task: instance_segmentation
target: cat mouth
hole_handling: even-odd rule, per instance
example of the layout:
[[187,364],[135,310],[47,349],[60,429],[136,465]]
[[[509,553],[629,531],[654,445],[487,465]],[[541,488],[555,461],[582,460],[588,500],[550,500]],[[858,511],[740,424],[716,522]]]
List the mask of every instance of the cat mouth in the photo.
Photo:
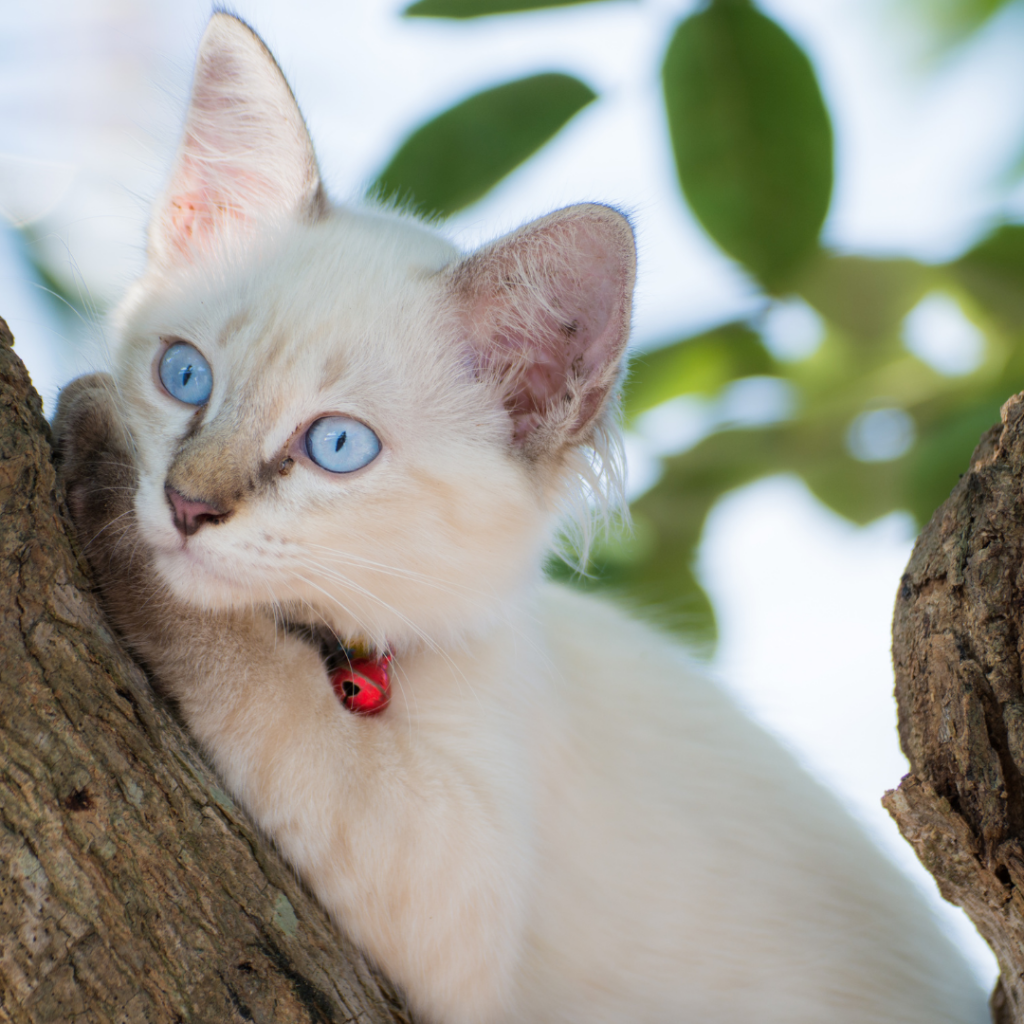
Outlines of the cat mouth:
[[220,564],[222,559],[185,537],[179,537],[175,542],[162,544],[154,549],[158,565],[164,576],[188,587],[189,591],[202,590],[205,585],[215,584],[232,592],[236,591],[245,581],[236,564],[232,573],[230,567]]

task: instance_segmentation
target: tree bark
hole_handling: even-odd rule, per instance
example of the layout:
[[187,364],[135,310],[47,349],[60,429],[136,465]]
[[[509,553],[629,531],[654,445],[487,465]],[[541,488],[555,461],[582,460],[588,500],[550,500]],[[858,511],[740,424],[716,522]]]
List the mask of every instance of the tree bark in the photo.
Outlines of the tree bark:
[[0,319],[0,1022],[22,1024],[179,1024],[237,1022],[324,1024],[355,1020],[369,1024],[410,1020],[394,990],[339,933],[219,785],[188,736],[106,629],[56,481],[42,405],[13,349],[8,326]]
[[994,1021],[1024,1024],[1024,689],[1021,672],[1024,638],[1024,392],[1006,401],[1001,422],[982,437],[965,475],[919,537],[899,590],[894,617],[893,646],[901,743],[912,770],[882,801],[948,900],[962,907],[997,955],[1002,976],[991,1001]]

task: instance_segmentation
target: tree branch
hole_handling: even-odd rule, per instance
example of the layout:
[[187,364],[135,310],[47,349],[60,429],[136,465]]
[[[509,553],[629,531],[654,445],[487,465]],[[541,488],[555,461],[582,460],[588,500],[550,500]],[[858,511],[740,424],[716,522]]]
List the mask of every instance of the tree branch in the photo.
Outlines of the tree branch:
[[913,770],[882,801],[948,900],[962,907],[997,954],[1002,976],[991,1003],[996,1022],[1024,1022],[1024,691],[1021,674],[1021,616],[1024,609],[1024,393],[1006,401],[1001,422],[980,441],[967,472],[921,534],[901,583],[895,610],[893,645],[901,743]]
[[311,1024],[408,1022],[409,1018],[394,990],[332,926],[322,911],[219,786],[190,739],[109,633],[90,590],[87,564],[77,548],[52,466],[48,427],[6,324],[0,319],[0,936],[0,1021],[14,1024],[70,1022],[123,1024],[246,1021]]

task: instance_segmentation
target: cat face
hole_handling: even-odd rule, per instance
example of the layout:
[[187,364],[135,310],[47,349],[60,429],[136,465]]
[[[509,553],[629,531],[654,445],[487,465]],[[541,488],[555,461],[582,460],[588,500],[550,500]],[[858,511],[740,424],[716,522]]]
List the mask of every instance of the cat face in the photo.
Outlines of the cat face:
[[208,608],[271,606],[300,621],[325,622],[338,633],[393,645],[449,633],[499,613],[509,593],[536,578],[561,497],[605,422],[627,332],[633,265],[632,236],[624,219],[606,207],[576,207],[544,219],[467,258],[410,218],[371,211],[332,210],[323,198],[312,150],[288,87],[266,49],[242,22],[215,14],[202,43],[185,133],[168,190],[152,215],[148,268],[118,311],[117,381],[137,453],[139,481],[135,504],[141,537],[152,550],[157,570],[180,598]]
[[[543,501],[523,460],[509,456],[507,413],[466,367],[457,342],[457,319],[444,304],[437,271],[455,258],[449,247],[411,226],[348,213],[279,233],[249,260],[210,258],[146,285],[125,317],[118,378],[136,445],[140,479],[136,505],[141,534],[156,556],[158,570],[181,598],[213,607],[253,603],[303,607],[347,632],[395,638],[412,626],[432,633],[522,580],[546,534]],[[381,450],[368,464],[350,472],[332,473],[311,459],[306,441],[309,427],[327,416],[345,416],[373,431]],[[206,403],[193,407],[170,394],[158,376],[162,355],[179,338],[197,348],[210,367],[212,387]],[[165,489],[168,485],[227,514],[223,522],[206,524],[187,537],[175,525]]]

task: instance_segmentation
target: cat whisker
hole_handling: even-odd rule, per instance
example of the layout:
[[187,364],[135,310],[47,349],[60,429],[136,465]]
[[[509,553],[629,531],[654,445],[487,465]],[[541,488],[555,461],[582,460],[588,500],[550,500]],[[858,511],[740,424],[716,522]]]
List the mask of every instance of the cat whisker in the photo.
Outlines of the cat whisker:
[[[411,582],[416,583],[422,582],[442,593],[449,594],[457,594],[461,591],[467,593],[466,588],[452,587],[427,577],[419,578],[415,575],[406,575],[399,571],[383,573],[398,579],[407,579]],[[302,564],[329,578],[346,585],[353,585],[350,577],[322,562],[314,562],[298,559]],[[468,590],[471,595],[478,597],[483,597],[484,593],[480,591]],[[362,568],[358,564],[355,568]]]
[[121,525],[123,535],[125,525],[121,521],[132,514],[132,510],[129,509],[107,522],[82,545],[83,553],[87,553],[95,542],[105,533],[113,527]]
[[[463,672],[449,653],[425,631],[392,605],[352,581],[347,581],[339,576],[339,581],[375,601],[388,611],[402,620],[431,652],[441,657],[453,671],[461,682],[466,683],[470,693],[479,703],[479,696]],[[313,586],[335,602],[354,618],[359,619],[337,597],[317,585],[312,581],[300,576],[307,585]]]
[[43,284],[35,282],[33,286],[40,291],[55,299],[62,304],[81,322],[82,326],[90,329],[95,326],[95,321],[86,317],[83,312],[57,291]]
[[[405,615],[392,605],[370,591],[351,580],[345,580],[339,577],[339,581],[361,595],[370,598],[401,621],[434,653],[441,653],[441,649],[432,637]],[[344,609],[349,614],[353,614],[334,594],[317,584],[313,580],[300,576],[303,582],[317,590]],[[309,563],[308,568],[315,569],[320,567]]]
[[316,562],[300,560],[306,569],[321,573],[328,578],[374,601],[387,611],[401,618],[407,625],[416,630],[418,636],[422,639],[427,640],[427,635],[415,625],[395,607],[372,591],[339,572],[328,568]]
[[[389,574],[399,577],[404,577],[434,585],[438,589],[445,593],[455,594],[460,593],[481,597],[489,597],[488,592],[480,589],[457,585],[451,586],[444,585],[438,580],[424,574],[405,571],[397,568]],[[355,563],[364,562],[372,567],[381,566],[382,570],[392,568],[357,555],[342,554],[324,545],[309,544],[309,547],[321,550],[326,554],[337,556],[336,560],[343,563],[343,559],[349,559]],[[304,562],[306,566],[313,569],[346,586],[354,586],[353,580],[343,574],[321,563]],[[519,627],[502,615],[503,620],[514,633],[521,634]],[[531,648],[537,646],[536,641],[530,640]]]
[[[359,629],[372,637],[381,637],[382,631],[367,623],[339,598],[335,595],[315,584],[315,582],[300,575],[298,579],[307,585],[319,591],[355,621]],[[325,626],[333,631],[333,626],[324,616],[321,612],[315,610],[310,602],[300,594],[296,594],[298,601],[311,609],[319,620],[323,622]],[[379,646],[385,646],[382,642]]]
[[438,577],[375,561],[353,553],[339,551],[328,546],[309,543],[306,547],[327,553],[334,560],[342,564],[371,568],[385,574],[424,583],[452,593],[458,591],[477,596],[483,595],[485,591],[451,581],[444,581]]

